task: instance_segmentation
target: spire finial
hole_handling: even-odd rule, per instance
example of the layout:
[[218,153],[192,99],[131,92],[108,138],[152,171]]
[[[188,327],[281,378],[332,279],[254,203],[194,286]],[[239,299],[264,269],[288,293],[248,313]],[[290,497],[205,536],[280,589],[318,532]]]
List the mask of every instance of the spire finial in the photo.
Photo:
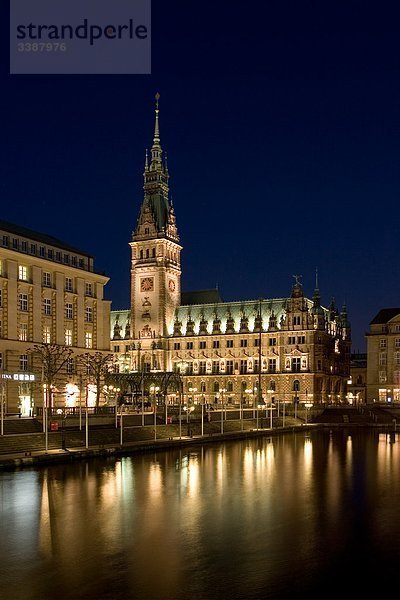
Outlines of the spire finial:
[[159,134],[159,121],[158,117],[159,113],[159,102],[160,94],[157,92],[155,96],[156,103],[155,108],[155,112],[156,116],[155,121],[154,142],[155,143],[160,141]]
[[153,142],[151,153],[152,154],[151,161],[150,170],[161,170],[162,166],[162,151],[160,143],[159,120],[159,102],[160,94],[157,92],[155,96],[155,122]]
[[315,289],[318,289],[319,288],[318,283],[318,267],[316,267],[315,274],[316,280]]
[[149,166],[148,161],[148,149],[146,149],[145,152],[145,170],[147,171]]

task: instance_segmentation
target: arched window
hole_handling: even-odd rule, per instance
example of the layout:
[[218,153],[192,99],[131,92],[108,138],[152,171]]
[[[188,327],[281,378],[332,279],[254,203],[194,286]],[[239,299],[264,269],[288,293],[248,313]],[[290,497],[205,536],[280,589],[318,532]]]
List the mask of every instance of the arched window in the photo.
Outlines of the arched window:
[[297,380],[294,380],[293,385],[293,391],[297,391],[296,392],[300,391],[300,384],[299,380],[295,379]]
[[233,383],[232,381],[228,381],[227,386],[227,392],[233,392]]
[[213,387],[213,389],[214,393],[218,393],[219,391],[219,384],[218,382],[214,382]]
[[203,380],[200,385],[200,389],[201,393],[205,393],[206,391],[206,384]]

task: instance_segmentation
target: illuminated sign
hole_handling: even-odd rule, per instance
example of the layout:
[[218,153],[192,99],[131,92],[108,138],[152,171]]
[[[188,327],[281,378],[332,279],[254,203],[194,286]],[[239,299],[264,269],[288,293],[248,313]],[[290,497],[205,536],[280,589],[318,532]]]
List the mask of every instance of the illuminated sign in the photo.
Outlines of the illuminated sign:
[[2,379],[18,381],[35,381],[35,376],[34,374],[24,373],[2,373],[1,376]]

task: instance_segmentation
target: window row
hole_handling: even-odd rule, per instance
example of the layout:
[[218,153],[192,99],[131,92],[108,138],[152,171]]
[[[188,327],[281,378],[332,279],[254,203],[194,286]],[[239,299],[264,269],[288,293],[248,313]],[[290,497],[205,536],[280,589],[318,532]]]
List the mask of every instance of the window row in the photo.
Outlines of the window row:
[[[29,308],[28,294],[22,293],[19,296],[19,309],[23,312],[27,312]],[[47,316],[52,316],[52,308],[53,304],[52,299],[48,298],[43,298],[43,314]],[[65,318],[71,321],[74,317],[73,303],[66,303],[65,308]],[[85,322],[93,322],[93,307],[85,307],[85,316],[84,318]]]
[[[18,270],[18,279],[21,281],[29,281],[29,267],[23,265],[19,265]],[[45,287],[53,287],[53,274],[44,270],[42,273],[42,285]],[[64,290],[70,292],[74,292],[74,282],[73,278],[69,277],[65,277]],[[85,296],[93,297],[93,284],[90,282],[85,282]]]
[[66,253],[56,249],[47,247],[13,237],[3,234],[1,239],[3,247],[8,248],[36,256],[68,265],[81,268],[85,268],[86,262],[84,258]]
[[[211,347],[214,349],[218,349],[222,347],[222,342],[219,340],[212,340]],[[205,339],[198,342],[198,347],[200,350],[208,348],[208,343]],[[240,339],[239,343],[241,348],[246,348],[252,340],[244,339]],[[225,341],[225,348],[234,348],[234,339],[229,339]],[[277,340],[276,338],[268,338],[268,346],[272,347],[276,346]],[[174,342],[174,350],[178,350],[183,349],[184,343],[178,342]],[[192,350],[194,347],[194,342],[188,340],[185,344],[187,350]],[[259,338],[253,339],[253,347],[259,347]]]

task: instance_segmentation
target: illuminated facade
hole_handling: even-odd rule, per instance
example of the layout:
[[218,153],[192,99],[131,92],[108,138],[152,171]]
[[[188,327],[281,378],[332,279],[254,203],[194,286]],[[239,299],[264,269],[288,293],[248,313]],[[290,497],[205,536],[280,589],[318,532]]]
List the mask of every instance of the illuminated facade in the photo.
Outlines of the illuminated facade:
[[370,330],[367,335],[367,402],[400,402],[400,308],[387,308],[381,310],[370,323]]
[[345,401],[349,376],[351,333],[346,308],[339,312],[332,303],[329,309],[321,306],[318,283],[311,299],[305,297],[297,276],[289,297],[235,302],[222,302],[218,290],[181,293],[180,246],[174,211],[169,198],[169,174],[160,144],[158,98],[157,100],[154,137],[150,160],[146,157],[144,175],[144,197],[130,245],[132,250],[131,273],[131,310],[111,311],[111,347],[118,359],[120,372],[178,371],[183,375],[185,400],[215,404],[221,400],[228,404],[253,403],[256,397],[292,402],[332,402]]
[[31,355],[28,351],[35,344],[48,343],[71,347],[74,354],[58,377],[55,401],[63,406],[72,404],[77,393],[76,364],[74,356],[86,352],[109,351],[110,302],[103,299],[103,289],[109,278],[93,271],[93,258],[51,237],[0,220],[0,361],[1,389],[7,413],[20,413],[24,416],[32,414],[35,406],[42,406],[43,396],[41,389],[41,365],[37,356]]

